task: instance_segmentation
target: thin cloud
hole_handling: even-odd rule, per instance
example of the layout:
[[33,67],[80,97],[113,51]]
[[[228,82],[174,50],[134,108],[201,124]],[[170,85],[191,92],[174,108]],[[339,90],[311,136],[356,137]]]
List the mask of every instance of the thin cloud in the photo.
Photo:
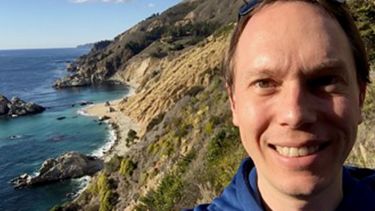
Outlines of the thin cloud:
[[71,0],[72,3],[78,3],[76,4],[85,3],[89,1],[90,0]]
[[95,2],[110,3],[125,3],[130,1],[132,0],[69,0],[73,3],[82,4],[82,3]]
[[150,9],[151,8],[155,7],[155,4],[154,3],[150,3],[147,5]]

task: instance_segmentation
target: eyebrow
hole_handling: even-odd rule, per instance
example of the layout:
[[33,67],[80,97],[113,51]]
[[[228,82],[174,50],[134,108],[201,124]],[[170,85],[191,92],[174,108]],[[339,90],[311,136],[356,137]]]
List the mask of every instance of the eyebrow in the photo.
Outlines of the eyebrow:
[[[302,72],[303,75],[308,78],[312,78],[321,76],[326,75],[339,75],[343,77],[343,79],[347,81],[349,78],[349,71],[346,66],[345,62],[340,59],[333,58],[329,58],[320,63],[315,65],[311,67],[305,67]],[[251,71],[246,71],[246,74],[243,76],[247,79],[267,77],[273,77],[277,78],[281,76],[280,74],[283,74],[281,70],[279,69],[268,66],[269,67],[261,67],[255,68]]]
[[338,59],[329,59],[320,63],[313,68],[309,69],[312,70],[329,69],[340,69],[345,68],[345,64],[342,60]]
[[[338,74],[342,76],[347,80],[349,76],[349,71],[346,66],[345,62],[339,59],[330,59],[320,63],[312,68],[307,68],[306,71],[309,74],[306,74],[315,77],[313,76],[318,76],[326,74]],[[329,71],[329,72],[326,71],[330,70]]]

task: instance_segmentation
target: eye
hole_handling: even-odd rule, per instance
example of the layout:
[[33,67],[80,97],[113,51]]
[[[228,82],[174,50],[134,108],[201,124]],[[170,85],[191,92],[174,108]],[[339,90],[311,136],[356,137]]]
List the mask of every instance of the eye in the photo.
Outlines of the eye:
[[338,83],[338,77],[334,76],[325,76],[314,80],[316,86],[326,86],[336,84]]
[[314,79],[309,82],[310,86],[313,90],[320,91],[329,92],[333,92],[337,91],[339,87],[342,83],[342,81],[340,77],[335,75],[328,75],[326,76],[322,76]]
[[276,90],[278,83],[275,81],[271,79],[259,79],[252,82],[251,86],[253,86],[254,87],[256,92],[260,94],[269,94]]
[[270,88],[275,87],[277,86],[276,82],[270,79],[260,79],[253,82],[253,84],[258,88]]

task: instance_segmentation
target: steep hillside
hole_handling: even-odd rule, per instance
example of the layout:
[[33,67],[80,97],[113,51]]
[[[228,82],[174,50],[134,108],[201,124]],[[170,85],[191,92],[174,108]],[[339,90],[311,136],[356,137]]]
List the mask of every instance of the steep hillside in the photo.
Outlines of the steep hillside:
[[159,59],[190,46],[194,45],[213,33],[219,27],[234,21],[236,17],[237,9],[242,1],[238,0],[207,0],[203,1],[184,1],[160,14],[154,14],[118,36],[112,41],[104,41],[97,43],[89,54],[81,57],[69,68],[71,75],[57,81],[54,85],[57,88],[62,88],[74,86],[85,86],[116,80],[123,82],[134,82],[130,84],[137,85],[137,77],[129,77],[124,81],[118,77],[112,77],[115,73],[127,71],[129,65],[133,63],[131,60],[136,54],[138,58],[149,57]]
[[[160,75],[152,80],[137,94],[122,103],[123,111],[139,122],[143,128],[140,133],[142,138],[140,142],[132,146],[128,154],[115,156],[107,165],[106,171],[98,176],[95,183],[85,192],[75,204],[71,204],[69,208],[76,207],[87,209],[94,209],[102,206],[96,202],[108,203],[117,210],[135,210],[165,210],[176,209],[193,204],[199,199],[203,200],[219,192],[221,187],[229,180],[240,161],[245,155],[238,140],[238,132],[230,123],[230,113],[226,94],[220,77],[221,63],[232,25],[222,29],[196,46],[182,53],[171,61],[166,58],[161,63],[164,68]],[[102,199],[104,193],[102,179],[113,185],[103,185],[114,193],[106,200]],[[166,199],[159,199],[161,192],[170,191]],[[216,176],[217,167],[222,169],[223,173],[220,177]],[[202,194],[189,196],[189,192],[193,191],[198,193],[203,190]],[[232,152],[232,156],[228,157],[226,152]],[[190,181],[201,181],[201,183],[190,183]],[[208,175],[202,177],[202,170]],[[161,184],[166,187],[157,187]],[[169,188],[176,185],[175,189]],[[171,202],[169,197],[174,198]],[[226,162],[222,162],[223,157]]]
[[155,118],[161,118],[162,111],[167,111],[180,99],[184,96],[190,94],[194,94],[202,90],[209,85],[210,81],[214,74],[215,70],[217,71],[221,62],[222,56],[225,52],[225,41],[226,37],[220,37],[212,36],[195,47],[188,50],[182,53],[171,61],[167,59],[163,60],[160,64],[160,72],[156,73],[153,78],[149,80],[142,86],[143,88],[139,93],[124,103],[124,113],[133,118],[142,125],[148,125],[147,127],[152,127],[148,124]]
[[[104,171],[94,177],[88,188],[77,200],[65,206],[64,210],[178,210],[184,207],[191,207],[197,203],[210,201],[227,185],[245,154],[239,140],[238,130],[231,123],[231,115],[226,94],[220,74],[221,64],[233,24],[223,25],[212,34],[195,44],[189,44],[178,50],[169,50],[166,55],[158,57],[146,53],[152,51],[154,46],[168,41],[159,40],[152,43],[138,54],[133,56],[115,73],[110,78],[128,82],[138,87],[135,95],[121,102],[121,111],[139,123],[141,127],[137,134],[141,139],[130,146],[127,154],[116,155],[107,163]],[[374,142],[375,120],[375,87],[372,83],[368,90],[368,96],[364,108],[365,121],[360,127],[356,145],[348,160],[349,164],[360,166],[375,168],[375,146]],[[351,6],[366,42],[370,56],[374,54],[375,50],[373,43],[375,34],[374,16],[375,6],[374,1],[351,1]],[[195,14],[207,13],[206,1],[189,0],[181,3],[177,8],[188,5],[194,8]],[[115,38],[119,40],[126,39],[131,30]],[[184,13],[183,17],[194,19],[194,15]],[[171,9],[162,14],[173,14],[174,9]],[[371,57],[372,69],[375,65],[375,58]],[[135,134],[129,134],[128,139],[134,139]],[[133,30],[138,28],[143,24],[139,24]],[[115,46],[113,42],[107,46]],[[210,20],[215,20],[214,15]]]

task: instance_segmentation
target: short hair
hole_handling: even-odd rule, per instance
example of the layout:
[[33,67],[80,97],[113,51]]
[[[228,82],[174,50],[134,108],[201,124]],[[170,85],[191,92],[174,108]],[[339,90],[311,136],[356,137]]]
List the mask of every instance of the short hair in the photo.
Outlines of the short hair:
[[[314,4],[322,8],[332,17],[337,20],[347,37],[349,41],[353,57],[354,57],[357,79],[358,84],[361,86],[370,83],[369,74],[369,64],[366,50],[358,29],[350,12],[346,3],[341,3],[336,0],[292,0],[295,1],[302,1]],[[255,5],[253,10],[244,16],[240,16],[231,38],[228,51],[227,52],[223,64],[223,73],[224,79],[229,89],[233,89],[234,77],[234,59],[238,43],[241,35],[248,22],[252,16],[265,6],[274,3],[279,0],[264,0]]]

